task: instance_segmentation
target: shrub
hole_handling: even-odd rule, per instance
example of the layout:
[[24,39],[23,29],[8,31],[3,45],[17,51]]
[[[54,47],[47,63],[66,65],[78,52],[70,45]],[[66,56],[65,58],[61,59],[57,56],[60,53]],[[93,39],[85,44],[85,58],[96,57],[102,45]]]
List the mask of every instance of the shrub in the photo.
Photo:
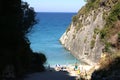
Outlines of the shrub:
[[105,39],[106,36],[108,31],[108,28],[103,28],[100,32],[100,37],[101,39]]
[[95,34],[97,34],[101,31],[97,28],[95,28],[94,31]]
[[76,36],[76,35],[74,33],[73,38],[74,40]]
[[94,32],[93,38],[96,39],[96,34]]
[[77,22],[77,15],[76,15],[72,17],[72,20],[73,22]]
[[82,23],[78,23],[75,28],[77,32],[78,30],[79,32],[79,29],[83,26]]
[[47,59],[45,55],[42,53],[38,53],[37,52],[33,53],[34,56],[33,57],[34,61],[38,64],[44,64],[45,63]]
[[84,43],[86,43],[87,39],[86,37],[84,40]]
[[69,26],[66,31],[67,32],[71,31],[70,30],[70,26]]
[[93,49],[95,45],[95,40],[92,40],[91,43],[91,49]]
[[120,4],[119,6],[120,2],[118,2],[113,8],[110,14],[107,19],[107,25],[109,25],[114,24],[112,23],[118,20],[118,17],[117,17],[120,13]]
[[118,34],[118,39],[120,39],[120,31]]
[[107,42],[105,44],[105,50],[106,52],[110,52],[110,50],[111,44]]
[[88,0],[88,4],[87,2],[86,6],[82,7],[80,11],[77,13],[81,14],[85,14],[85,15],[89,13],[91,10],[96,9],[100,6],[99,5],[100,0]]
[[[100,36],[101,38],[104,42],[106,46],[106,50],[108,50],[108,45],[105,43],[107,43],[107,39],[111,36],[114,30],[113,26],[114,28],[114,24],[118,19],[119,21],[118,16],[120,13],[120,4],[119,6],[120,2],[119,2],[113,6],[110,13],[106,18],[106,22],[105,26],[100,32]],[[110,46],[110,45],[109,44],[109,46]]]

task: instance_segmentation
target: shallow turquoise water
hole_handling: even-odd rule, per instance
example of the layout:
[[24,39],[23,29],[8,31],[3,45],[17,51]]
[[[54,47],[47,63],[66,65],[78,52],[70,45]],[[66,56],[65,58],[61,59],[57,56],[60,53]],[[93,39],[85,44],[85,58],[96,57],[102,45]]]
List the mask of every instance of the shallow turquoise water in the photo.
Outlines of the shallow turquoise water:
[[69,51],[65,50],[61,44],[60,45],[59,39],[65,31],[69,25],[71,21],[73,15],[75,15],[75,13],[37,13],[37,14],[36,18],[38,19],[38,23],[34,26],[30,33],[27,35],[31,43],[31,47],[34,52],[41,52],[45,54],[47,58],[47,64],[53,65],[58,64],[62,64],[60,65],[67,64],[65,65],[69,64],[73,64],[77,61],[78,62],[75,57],[72,56]]

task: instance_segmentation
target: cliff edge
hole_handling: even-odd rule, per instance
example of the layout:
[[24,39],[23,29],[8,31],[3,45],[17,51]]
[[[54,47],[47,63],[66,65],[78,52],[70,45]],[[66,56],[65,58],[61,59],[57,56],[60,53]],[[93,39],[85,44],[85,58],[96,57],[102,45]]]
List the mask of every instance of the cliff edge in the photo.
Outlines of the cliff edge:
[[[73,16],[71,24],[66,31],[62,36],[60,39],[61,44],[68,50],[78,59],[86,62],[91,65],[97,63],[100,59],[103,50],[110,53],[114,52],[118,48],[117,44],[118,34],[120,30],[118,29],[119,25],[120,6],[118,5],[120,2],[120,0],[89,0],[86,5],[82,7],[79,11],[77,15]],[[114,24],[118,24],[118,28],[116,25]],[[114,39],[112,38],[115,37]],[[114,25],[114,29],[113,27]],[[115,30],[116,29],[118,30]]]

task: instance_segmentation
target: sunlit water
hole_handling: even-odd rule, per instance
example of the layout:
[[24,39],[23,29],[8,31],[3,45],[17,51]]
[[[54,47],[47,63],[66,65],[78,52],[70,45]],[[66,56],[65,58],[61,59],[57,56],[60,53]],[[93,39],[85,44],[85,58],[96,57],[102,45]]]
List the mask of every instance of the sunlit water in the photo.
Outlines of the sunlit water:
[[54,65],[59,64],[64,65],[73,64],[77,61],[76,58],[71,55],[69,51],[65,50],[61,44],[60,45],[59,39],[65,31],[70,24],[71,20],[73,15],[75,15],[75,13],[37,13],[36,18],[38,19],[38,23],[35,25],[34,26],[30,33],[29,32],[28,37],[31,43],[31,47],[34,52],[41,52],[45,54],[47,58],[47,64]]

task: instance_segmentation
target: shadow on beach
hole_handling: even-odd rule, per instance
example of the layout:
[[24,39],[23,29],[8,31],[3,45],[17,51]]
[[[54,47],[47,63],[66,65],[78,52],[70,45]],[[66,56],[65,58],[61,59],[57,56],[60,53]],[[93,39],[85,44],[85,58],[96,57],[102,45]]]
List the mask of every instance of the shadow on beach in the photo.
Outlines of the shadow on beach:
[[26,75],[24,79],[25,80],[75,80],[75,76],[70,76],[68,72],[66,71],[55,71],[54,68],[50,68],[52,69],[44,72],[38,72]]

